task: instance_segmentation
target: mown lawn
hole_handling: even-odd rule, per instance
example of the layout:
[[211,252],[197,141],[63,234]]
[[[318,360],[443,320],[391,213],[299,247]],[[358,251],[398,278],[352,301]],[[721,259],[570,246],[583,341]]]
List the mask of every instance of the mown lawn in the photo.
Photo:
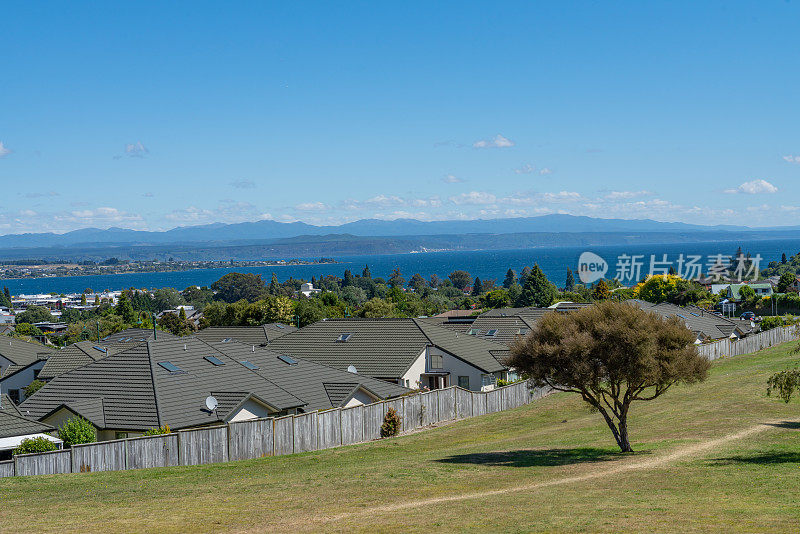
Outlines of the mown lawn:
[[[671,390],[662,398],[635,406],[630,424],[635,455],[620,455],[600,416],[589,412],[575,396],[559,394],[520,409],[490,415],[391,440],[300,455],[198,467],[8,479],[0,479],[0,531],[118,531],[201,532],[226,531],[515,531],[704,531],[781,532],[800,531],[800,423],[800,401],[787,404],[765,395],[766,377],[800,360],[787,345],[715,363],[707,383]],[[742,439],[727,441],[698,453],[658,463],[666,455],[767,422],[778,422]],[[386,509],[413,501],[456,498],[399,509]],[[504,490],[508,492],[464,498],[465,494]],[[619,468],[650,461],[652,465],[631,469]]]

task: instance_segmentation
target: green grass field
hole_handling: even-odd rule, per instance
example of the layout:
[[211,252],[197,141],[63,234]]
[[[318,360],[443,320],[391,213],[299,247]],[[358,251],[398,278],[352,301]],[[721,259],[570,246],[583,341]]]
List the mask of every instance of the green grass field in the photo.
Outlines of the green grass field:
[[306,454],[208,466],[137,471],[0,479],[0,532],[71,531],[174,532],[261,531],[491,531],[514,532],[541,531],[691,531],[800,532],[800,401],[786,404],[765,394],[767,376],[800,360],[787,345],[717,362],[706,383],[673,389],[659,399],[633,406],[630,435],[637,454],[620,455],[600,416],[589,412],[576,396],[560,393],[528,406],[390,440]]

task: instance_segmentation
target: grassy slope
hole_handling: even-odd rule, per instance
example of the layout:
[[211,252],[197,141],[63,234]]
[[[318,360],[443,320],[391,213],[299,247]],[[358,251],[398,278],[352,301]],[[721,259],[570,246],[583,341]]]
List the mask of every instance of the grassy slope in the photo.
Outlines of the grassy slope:
[[[465,421],[426,432],[368,444],[293,456],[200,467],[10,479],[0,479],[0,531],[19,529],[73,531],[139,531],[320,530],[411,531],[450,530],[678,531],[725,530],[763,532],[800,531],[800,425],[784,425],[726,444],[699,455],[652,467],[569,483],[392,511],[369,510],[389,504],[554,481],[653,458],[769,420],[800,420],[797,401],[787,404],[765,396],[765,377],[799,359],[784,346],[716,363],[707,383],[674,389],[655,401],[636,405],[632,415],[632,440],[638,452],[633,457],[619,455],[599,415],[590,413],[574,395],[560,394],[519,409]],[[356,514],[330,520],[339,514]]]

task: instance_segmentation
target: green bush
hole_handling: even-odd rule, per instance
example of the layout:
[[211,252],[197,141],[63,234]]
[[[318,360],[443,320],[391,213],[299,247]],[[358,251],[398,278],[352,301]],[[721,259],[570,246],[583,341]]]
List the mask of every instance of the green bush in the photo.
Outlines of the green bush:
[[783,325],[783,319],[778,316],[767,316],[762,319],[760,326],[761,331],[769,330]]
[[383,438],[395,436],[399,434],[401,426],[401,417],[399,416],[394,408],[389,408],[384,418],[384,420],[380,430],[380,434]]
[[143,435],[146,436],[151,436],[169,434],[172,432],[168,424],[163,425],[165,426],[148,429]]
[[24,439],[17,448],[13,450],[13,455],[17,455],[33,453],[38,453],[52,451],[57,449],[56,444],[46,438],[39,436],[41,437],[30,438]]
[[65,446],[70,447],[77,444],[92,443],[97,441],[97,435],[96,428],[87,420],[81,417],[74,417],[65,422],[58,430],[59,436],[63,441]]
[[24,388],[24,394],[26,398],[33,396],[38,390],[46,384],[43,381],[36,379],[29,384],[29,385]]

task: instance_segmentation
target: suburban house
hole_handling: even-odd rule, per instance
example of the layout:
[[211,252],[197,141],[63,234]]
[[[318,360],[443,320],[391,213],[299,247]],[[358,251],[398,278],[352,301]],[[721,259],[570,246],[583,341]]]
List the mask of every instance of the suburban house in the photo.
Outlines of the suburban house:
[[743,287],[748,286],[754,290],[756,296],[761,297],[773,296],[773,286],[769,283],[751,283],[747,284],[741,283],[743,284],[729,284],[726,295],[728,299],[738,301],[742,300],[740,292]]
[[25,398],[23,389],[37,378],[47,359],[56,352],[53,348],[35,343],[28,342],[10,337],[0,338],[0,394],[6,393],[15,403],[21,402]]
[[663,303],[655,304],[641,300],[633,299],[626,301],[643,309],[665,317],[679,317],[696,336],[695,343],[702,343],[726,339],[738,339],[752,333],[756,327],[749,321],[726,318],[694,306],[681,307],[670,303]]
[[63,441],[48,434],[56,430],[55,428],[25,416],[7,395],[0,395],[0,460],[9,460],[12,456],[12,451],[20,445],[23,440],[38,437],[43,437],[55,443],[59,449]]
[[498,342],[508,346],[512,345],[519,337],[527,335],[534,326],[537,320],[549,312],[568,313],[592,305],[589,303],[559,302],[547,308],[528,307],[491,309],[479,315],[441,315],[429,319],[445,327],[464,333],[488,340]]
[[[176,430],[229,422],[358,404],[403,395],[409,390],[401,387],[234,341],[212,344],[193,337],[147,341],[58,376],[19,406],[22,411],[41,422],[57,427],[74,416],[84,417],[98,429],[98,439],[105,440],[137,436],[149,429],[167,424]],[[216,406],[209,410],[206,403],[209,396],[215,398]]]
[[508,347],[499,343],[464,334],[439,325],[428,319],[399,318],[395,319],[341,319],[323,320],[281,337],[269,344],[270,350],[320,363],[342,370],[349,370],[359,375],[390,381],[405,387],[437,389],[455,385],[471,390],[492,389],[498,379],[507,379],[509,370],[502,362],[508,353]]
[[314,294],[322,292],[322,289],[314,288],[313,284],[309,282],[304,282],[306,283],[302,283],[300,288],[299,293],[306,297],[309,297]]
[[207,342],[218,342],[234,340],[244,343],[259,346],[265,346],[274,340],[282,336],[297,330],[296,327],[279,323],[270,323],[258,326],[209,327],[198,331],[195,336]]

